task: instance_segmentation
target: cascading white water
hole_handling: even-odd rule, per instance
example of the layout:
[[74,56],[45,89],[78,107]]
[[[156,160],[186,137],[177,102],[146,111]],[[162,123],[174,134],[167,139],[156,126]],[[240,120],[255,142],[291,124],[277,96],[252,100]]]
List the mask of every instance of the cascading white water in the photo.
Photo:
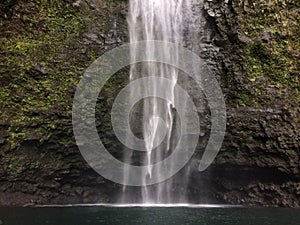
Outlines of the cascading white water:
[[[150,83],[143,83],[139,90],[131,90],[131,96],[142,90],[145,93],[155,93],[159,91],[171,101],[168,102],[158,98],[152,97],[145,98],[140,109],[142,111],[141,128],[142,136],[145,142],[145,147],[146,153],[142,158],[142,164],[147,166],[147,173],[136,179],[140,179],[146,184],[147,179],[154,175],[151,164],[160,161],[172,151],[172,146],[176,144],[176,135],[178,135],[176,128],[178,122],[175,118],[174,107],[174,88],[178,78],[179,70],[167,64],[146,62],[136,65],[132,65],[130,71],[130,81],[145,77],[150,77]],[[190,25],[187,18],[191,17],[191,0],[130,0],[130,6],[128,18],[130,40],[131,44],[140,41],[157,40],[176,43],[180,45],[184,45],[184,40],[185,32]],[[171,191],[173,184],[172,179],[152,187],[148,186],[141,187],[139,191],[129,193],[128,189],[124,186],[123,190],[122,203],[132,202],[132,195],[141,195],[134,200],[143,203],[163,203],[184,202],[184,191],[181,191],[181,197],[177,197],[174,201]],[[178,52],[169,52],[167,48],[163,48],[158,51],[146,45],[146,49],[141,50],[134,47],[131,48],[131,55],[133,62],[138,54],[146,54],[147,58],[152,59],[155,55],[159,58],[164,57],[169,57],[175,64],[178,59]],[[155,77],[161,77],[169,79],[173,85],[166,87],[156,81]],[[126,163],[133,163],[134,158],[132,153],[127,155],[123,158]],[[124,169],[124,179],[131,175],[125,167]],[[182,184],[188,183],[183,177]],[[157,177],[161,174],[155,174]],[[153,90],[148,89],[153,88]]]

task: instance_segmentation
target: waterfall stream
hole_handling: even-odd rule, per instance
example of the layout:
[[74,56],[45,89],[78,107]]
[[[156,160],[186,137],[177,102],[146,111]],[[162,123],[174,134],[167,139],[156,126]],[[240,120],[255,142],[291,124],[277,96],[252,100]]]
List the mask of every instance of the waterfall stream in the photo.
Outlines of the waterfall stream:
[[[186,202],[185,190],[184,186],[188,183],[188,176],[183,177],[181,181],[182,185],[180,190],[174,190],[174,182],[172,178],[164,182],[154,185],[146,186],[147,180],[153,176],[161,176],[159,170],[153,171],[152,165],[162,160],[171,153],[179,135],[178,127],[180,123],[176,117],[174,88],[178,80],[178,74],[181,72],[176,68],[167,64],[151,62],[145,62],[132,65],[130,69],[130,80],[133,81],[147,76],[149,79],[141,84],[138,89],[131,90],[131,97],[140,92],[145,93],[148,97],[143,99],[136,111],[141,115],[137,116],[133,113],[132,123],[137,123],[140,130],[141,136],[145,143],[144,152],[139,158],[141,164],[147,166],[147,172],[136,179],[141,179],[145,186],[130,191],[126,185],[123,189],[122,202],[125,203],[134,202],[154,204],[162,203],[166,204],[171,203]],[[182,46],[185,46],[185,37],[191,27],[191,0],[130,0],[130,5],[128,19],[130,42],[132,44],[141,41],[147,41],[156,40],[175,43]],[[131,58],[133,62],[139,54],[146,54],[146,58],[150,60],[154,56],[158,58],[169,57],[175,65],[178,60],[178,52],[169,52],[168,48],[163,48],[158,51],[146,43],[146,49],[138,49],[134,44],[131,48]],[[124,154],[124,161],[129,164],[134,164],[136,158],[132,152]],[[157,82],[157,77],[168,79],[172,83],[166,87],[163,83]],[[124,167],[124,177],[125,181],[132,174]],[[165,96],[165,100],[153,96]],[[141,117],[140,121],[136,122],[136,117]],[[136,195],[135,200],[131,200],[133,195]]]

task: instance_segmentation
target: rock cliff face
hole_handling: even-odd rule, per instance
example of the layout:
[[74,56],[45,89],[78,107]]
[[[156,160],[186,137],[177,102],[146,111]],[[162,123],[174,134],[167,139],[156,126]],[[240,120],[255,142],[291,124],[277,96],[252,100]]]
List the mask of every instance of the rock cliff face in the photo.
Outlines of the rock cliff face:
[[206,16],[211,41],[212,49],[216,48],[220,51],[212,55],[211,59],[220,74],[220,78],[227,101],[228,115],[228,123],[227,132],[223,147],[212,169],[211,176],[220,199],[228,203],[291,206],[299,206],[299,130],[300,126],[299,119],[299,38],[295,36],[299,31],[299,21],[295,20],[300,5],[292,1],[205,1],[204,12]]
[[[116,202],[120,186],[106,180],[93,171],[82,158],[76,145],[72,131],[71,111],[74,92],[82,74],[89,64],[106,51],[128,41],[126,21],[127,2],[110,0],[46,1],[6,0],[0,3],[0,87],[0,112],[0,205],[52,204],[107,202]],[[204,16],[204,30],[199,36],[198,54],[205,58],[216,73],[226,98],[228,121],[226,135],[222,149],[213,165],[205,173],[193,172],[189,189],[190,197],[193,202],[291,206],[296,207],[300,205],[299,140],[300,127],[299,118],[299,71],[300,41],[298,35],[300,33],[299,22],[296,18],[299,11],[299,3],[291,0],[266,1],[235,0],[222,1],[205,0],[203,7],[195,9]],[[128,81],[126,68],[108,81],[98,103],[97,123],[100,135],[112,153],[117,157],[121,154],[119,145],[114,136],[110,123],[109,109],[116,93]],[[199,161],[200,154],[196,154],[191,166]]]

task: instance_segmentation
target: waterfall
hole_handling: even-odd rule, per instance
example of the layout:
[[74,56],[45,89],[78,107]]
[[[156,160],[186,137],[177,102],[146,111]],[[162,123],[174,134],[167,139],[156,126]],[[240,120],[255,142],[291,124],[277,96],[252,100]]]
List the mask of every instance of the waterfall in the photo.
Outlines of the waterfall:
[[[174,190],[174,182],[172,178],[164,182],[154,185],[146,186],[147,181],[152,176],[160,176],[159,172],[151,170],[153,164],[160,161],[168,155],[172,153],[173,146],[176,145],[177,138],[179,135],[177,127],[181,125],[176,118],[176,112],[174,104],[175,95],[174,88],[178,80],[179,73],[178,69],[166,64],[149,62],[132,65],[130,69],[130,80],[133,81],[145,77],[150,78],[137,89],[131,90],[131,97],[137,93],[143,91],[149,97],[145,98],[137,105],[133,111],[131,119],[132,127],[135,127],[135,133],[145,141],[144,152],[138,154],[133,151],[127,151],[124,155],[124,161],[129,164],[133,164],[138,162],[139,165],[146,165],[147,169],[146,173],[136,179],[140,179],[145,186],[132,188],[127,186],[123,187],[122,203],[151,203],[155,204],[162,203],[186,202],[185,186],[188,182],[188,176],[183,177],[181,181],[182,185],[181,190]],[[134,61],[138,54],[146,54],[146,57],[150,59],[155,56],[160,57],[170,57],[175,64],[178,59],[178,52],[169,52],[167,48],[163,48],[158,51],[152,48],[151,45],[146,45],[146,49],[138,49],[134,44],[135,42],[157,40],[168,42],[172,42],[182,46],[186,45],[185,42],[186,33],[191,28],[191,0],[130,0],[128,19],[130,42],[132,44],[130,57]],[[168,79],[172,84],[166,87],[155,78],[160,77]],[[151,93],[159,93],[171,101],[166,101],[157,97],[153,97]],[[132,175],[125,167],[123,176],[125,180]]]

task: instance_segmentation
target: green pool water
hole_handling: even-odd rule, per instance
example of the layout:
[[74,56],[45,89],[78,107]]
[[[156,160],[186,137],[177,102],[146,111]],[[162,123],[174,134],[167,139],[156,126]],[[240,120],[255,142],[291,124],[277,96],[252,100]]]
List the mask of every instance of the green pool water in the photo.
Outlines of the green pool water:
[[300,209],[270,208],[252,208],[230,207],[212,207],[214,208],[200,207],[195,208],[187,207],[114,207],[92,206],[83,206],[77,207],[69,207],[39,207],[17,208],[10,208],[4,207],[0,208],[0,224],[5,225],[103,225],[134,225],[138,224],[147,225],[179,225],[253,225],[300,225]]

